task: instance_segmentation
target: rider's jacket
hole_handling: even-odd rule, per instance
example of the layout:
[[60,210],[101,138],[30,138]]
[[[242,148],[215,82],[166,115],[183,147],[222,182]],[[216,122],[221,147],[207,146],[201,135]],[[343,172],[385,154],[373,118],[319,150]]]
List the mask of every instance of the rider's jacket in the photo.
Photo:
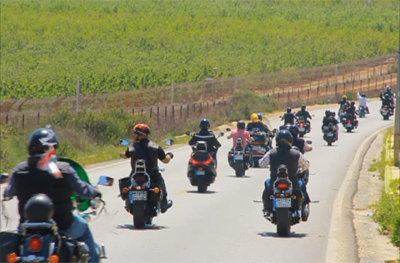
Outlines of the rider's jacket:
[[261,122],[251,122],[247,124],[246,130],[250,132],[254,130],[252,129],[259,129],[262,133],[262,131],[267,132],[269,131],[267,127],[267,131],[266,129],[266,125]]
[[293,141],[293,145],[291,146],[296,146],[302,154],[304,154],[305,142],[306,141],[302,138],[297,138]]
[[360,96],[359,92],[358,94],[357,92],[357,97],[359,102],[359,106],[361,107],[365,107],[366,109],[367,105],[368,99],[365,97]]
[[347,103],[347,99],[343,99],[343,98],[339,101],[340,107],[344,107],[342,106],[345,105]]
[[349,106],[346,110],[346,111],[348,117],[351,116],[352,118],[356,118],[356,113],[357,115],[356,108],[353,106]]
[[234,149],[236,147],[237,139],[241,137],[243,149],[247,147],[247,140],[250,140],[251,138],[249,132],[243,129],[232,130],[233,146]]
[[301,117],[303,117],[305,122],[307,122],[308,118],[312,119],[312,118],[309,112],[305,110],[303,112],[302,110],[298,112],[297,111],[296,116]]
[[329,126],[330,122],[331,123],[335,126],[339,123],[337,119],[336,119],[332,116],[326,117],[326,115],[323,119],[323,126]]
[[283,119],[285,124],[291,123],[289,124],[294,124],[295,116],[293,113],[285,113],[282,118],[282,121]]
[[207,144],[207,151],[210,153],[216,153],[219,147],[221,147],[221,145],[216,138],[213,132],[211,131],[205,130],[201,130],[197,132],[193,135],[193,136],[189,142],[189,145],[196,145],[196,142],[201,141],[205,141]]

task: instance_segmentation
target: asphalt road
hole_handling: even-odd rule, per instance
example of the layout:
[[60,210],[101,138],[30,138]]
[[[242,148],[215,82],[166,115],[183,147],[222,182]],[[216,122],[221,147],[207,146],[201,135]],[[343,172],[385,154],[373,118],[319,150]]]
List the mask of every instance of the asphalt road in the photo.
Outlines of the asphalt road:
[[[118,196],[118,181],[111,188],[101,187],[108,212],[93,220],[90,225],[97,242],[105,244],[108,256],[107,262],[321,262],[325,262],[327,246],[335,198],[358,148],[365,138],[382,127],[393,125],[393,119],[384,122],[379,113],[380,101],[370,103],[371,114],[359,121],[359,128],[349,134],[340,126],[339,141],[329,148],[323,140],[320,128],[325,108],[311,111],[315,116],[312,121],[312,131],[304,137],[313,141],[313,151],[305,155],[311,164],[308,191],[313,201],[309,220],[293,226],[291,236],[287,238],[277,237],[276,226],[265,220],[262,214],[261,196],[264,181],[269,177],[269,169],[251,168],[244,178],[235,178],[233,169],[228,166],[227,153],[233,143],[224,137],[220,138],[222,145],[218,153],[218,177],[215,183],[209,187],[208,192],[203,194],[197,193],[197,189],[191,186],[186,176],[187,163],[191,150],[188,145],[174,150],[174,159],[167,165],[162,165],[167,170],[162,174],[166,181],[169,197],[174,203],[173,207],[166,213],[154,218],[153,225],[143,230],[134,229],[132,216],[125,211],[123,202]],[[96,181],[99,175],[106,174],[117,179],[127,176],[130,170],[130,164],[127,160],[88,170],[92,181]],[[11,217],[10,225],[6,227],[2,218],[2,228],[15,228],[17,223],[16,205],[15,200],[6,203],[7,210]],[[274,128],[278,128],[282,121],[270,120]],[[332,107],[325,109],[338,110]]]

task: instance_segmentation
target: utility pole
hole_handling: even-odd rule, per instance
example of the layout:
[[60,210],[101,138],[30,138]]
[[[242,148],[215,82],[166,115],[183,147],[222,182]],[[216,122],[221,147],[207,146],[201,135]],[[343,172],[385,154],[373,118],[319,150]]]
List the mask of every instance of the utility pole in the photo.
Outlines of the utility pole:
[[398,57],[397,78],[396,102],[395,121],[395,125],[394,144],[394,157],[395,165],[400,168],[400,17],[399,19],[399,44]]

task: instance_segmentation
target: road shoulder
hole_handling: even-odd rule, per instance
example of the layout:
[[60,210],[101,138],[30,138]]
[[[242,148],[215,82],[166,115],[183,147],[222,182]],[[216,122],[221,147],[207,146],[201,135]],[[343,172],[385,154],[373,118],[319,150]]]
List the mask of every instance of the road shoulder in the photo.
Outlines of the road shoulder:
[[373,212],[372,206],[378,201],[381,195],[381,192],[384,187],[384,181],[381,180],[377,172],[372,172],[368,171],[370,165],[373,159],[380,158],[380,153],[382,149],[384,135],[386,131],[385,131],[378,134],[371,144],[363,160],[358,182],[357,191],[353,200],[353,222],[355,229],[358,251],[358,255],[361,263],[366,262],[396,262],[400,255],[399,250],[391,244],[388,236],[382,235],[378,233],[379,225],[374,222],[370,216]]

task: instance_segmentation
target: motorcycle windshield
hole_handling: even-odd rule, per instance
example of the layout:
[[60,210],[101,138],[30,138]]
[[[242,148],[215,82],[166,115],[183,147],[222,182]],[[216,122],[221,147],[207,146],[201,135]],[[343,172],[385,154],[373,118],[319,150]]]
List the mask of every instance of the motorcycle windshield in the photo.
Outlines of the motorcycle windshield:
[[[86,182],[90,184],[90,181],[88,176],[86,172],[82,166],[73,160],[65,157],[57,157],[58,161],[63,162],[69,163],[76,172],[78,176],[81,180]],[[79,204],[77,208],[78,210],[82,212],[88,209],[90,205],[90,199],[86,199],[81,197],[79,197]],[[77,197],[74,193],[71,197],[72,200],[75,200]]]

